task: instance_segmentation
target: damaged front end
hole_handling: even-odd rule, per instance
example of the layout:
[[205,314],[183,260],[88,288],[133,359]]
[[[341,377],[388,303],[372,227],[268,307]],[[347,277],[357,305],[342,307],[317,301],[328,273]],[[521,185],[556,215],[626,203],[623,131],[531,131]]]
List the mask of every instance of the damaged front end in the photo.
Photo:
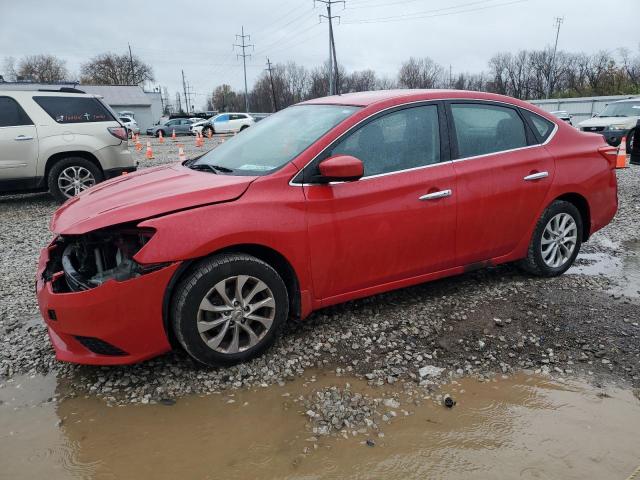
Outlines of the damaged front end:
[[43,275],[44,281],[51,281],[54,293],[85,291],[97,287],[110,280],[121,282],[155,271],[168,265],[167,263],[148,265],[140,265],[133,258],[153,236],[155,230],[130,227],[99,230],[81,235],[64,235],[57,238],[50,249],[49,261]]

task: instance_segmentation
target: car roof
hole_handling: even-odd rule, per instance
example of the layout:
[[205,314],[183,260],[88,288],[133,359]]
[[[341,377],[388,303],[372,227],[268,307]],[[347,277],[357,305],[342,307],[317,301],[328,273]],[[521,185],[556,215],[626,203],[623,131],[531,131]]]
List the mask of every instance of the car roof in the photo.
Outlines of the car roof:
[[636,98],[625,99],[612,102],[609,103],[636,103],[640,101],[640,97],[634,97]]
[[532,104],[509,97],[501,95],[483,92],[462,90],[440,89],[398,89],[394,90],[383,90],[351,93],[331,96],[314,99],[302,102],[298,105],[312,104],[339,105],[345,105],[365,107],[391,100],[404,100],[408,102],[413,101],[447,99],[471,99],[504,102],[520,106],[531,109]]
[[99,95],[83,93],[74,93],[70,92],[46,90],[28,89],[22,90],[0,90],[0,95],[4,95],[8,94],[12,96],[23,96],[27,97],[36,96],[47,96],[62,97],[77,98],[79,97],[84,98],[88,97],[93,98],[103,98]]

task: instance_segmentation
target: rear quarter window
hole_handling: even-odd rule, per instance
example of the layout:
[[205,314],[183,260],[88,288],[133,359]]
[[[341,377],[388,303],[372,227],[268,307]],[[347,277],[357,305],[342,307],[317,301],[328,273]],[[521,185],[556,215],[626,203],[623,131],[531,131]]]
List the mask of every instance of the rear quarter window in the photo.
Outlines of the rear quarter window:
[[62,124],[77,123],[104,122],[110,122],[116,120],[101,102],[94,98],[84,97],[72,97],[36,96],[32,98],[48,115],[58,123]]
[[549,137],[554,130],[555,124],[552,122],[534,113],[527,110],[522,110],[524,115],[539,138],[541,142],[545,142]]

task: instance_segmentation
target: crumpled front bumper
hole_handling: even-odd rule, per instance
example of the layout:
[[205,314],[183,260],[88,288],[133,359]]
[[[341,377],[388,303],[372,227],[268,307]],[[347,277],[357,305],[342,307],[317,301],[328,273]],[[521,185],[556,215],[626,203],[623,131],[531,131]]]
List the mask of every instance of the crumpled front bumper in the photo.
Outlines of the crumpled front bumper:
[[165,290],[180,263],[175,263],[150,273],[122,282],[111,280],[98,287],[86,291],[55,293],[53,283],[60,280],[57,273],[47,282],[43,277],[52,249],[57,247],[53,244],[41,251],[36,278],[36,291],[40,312],[45,323],[58,360],[75,363],[97,365],[114,365],[135,363],[172,350],[163,323],[163,301]]

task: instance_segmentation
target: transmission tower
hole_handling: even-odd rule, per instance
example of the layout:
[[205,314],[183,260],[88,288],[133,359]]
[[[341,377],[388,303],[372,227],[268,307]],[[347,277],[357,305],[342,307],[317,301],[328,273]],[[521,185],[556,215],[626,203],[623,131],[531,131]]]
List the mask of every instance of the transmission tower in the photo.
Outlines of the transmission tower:
[[246,63],[246,58],[251,56],[250,54],[246,54],[246,48],[250,47],[254,48],[254,44],[246,44],[247,40],[250,40],[250,35],[244,35],[244,28],[242,26],[241,35],[236,35],[236,41],[240,41],[240,44],[233,44],[234,47],[238,47],[242,49],[242,54],[237,54],[237,58],[242,57],[243,61],[244,76],[245,98],[245,109],[247,114],[249,111],[249,102],[247,82]]
[[547,81],[547,85],[546,98],[548,99],[551,94],[551,83],[552,75],[555,65],[555,61],[558,43],[560,28],[564,20],[564,17],[556,17],[555,21],[556,31],[555,43],[551,60]]
[[271,89],[272,95],[274,112],[277,112],[278,110],[277,100],[275,90],[273,79],[272,70],[272,65],[268,57],[267,58],[267,69],[266,69],[269,73]]

